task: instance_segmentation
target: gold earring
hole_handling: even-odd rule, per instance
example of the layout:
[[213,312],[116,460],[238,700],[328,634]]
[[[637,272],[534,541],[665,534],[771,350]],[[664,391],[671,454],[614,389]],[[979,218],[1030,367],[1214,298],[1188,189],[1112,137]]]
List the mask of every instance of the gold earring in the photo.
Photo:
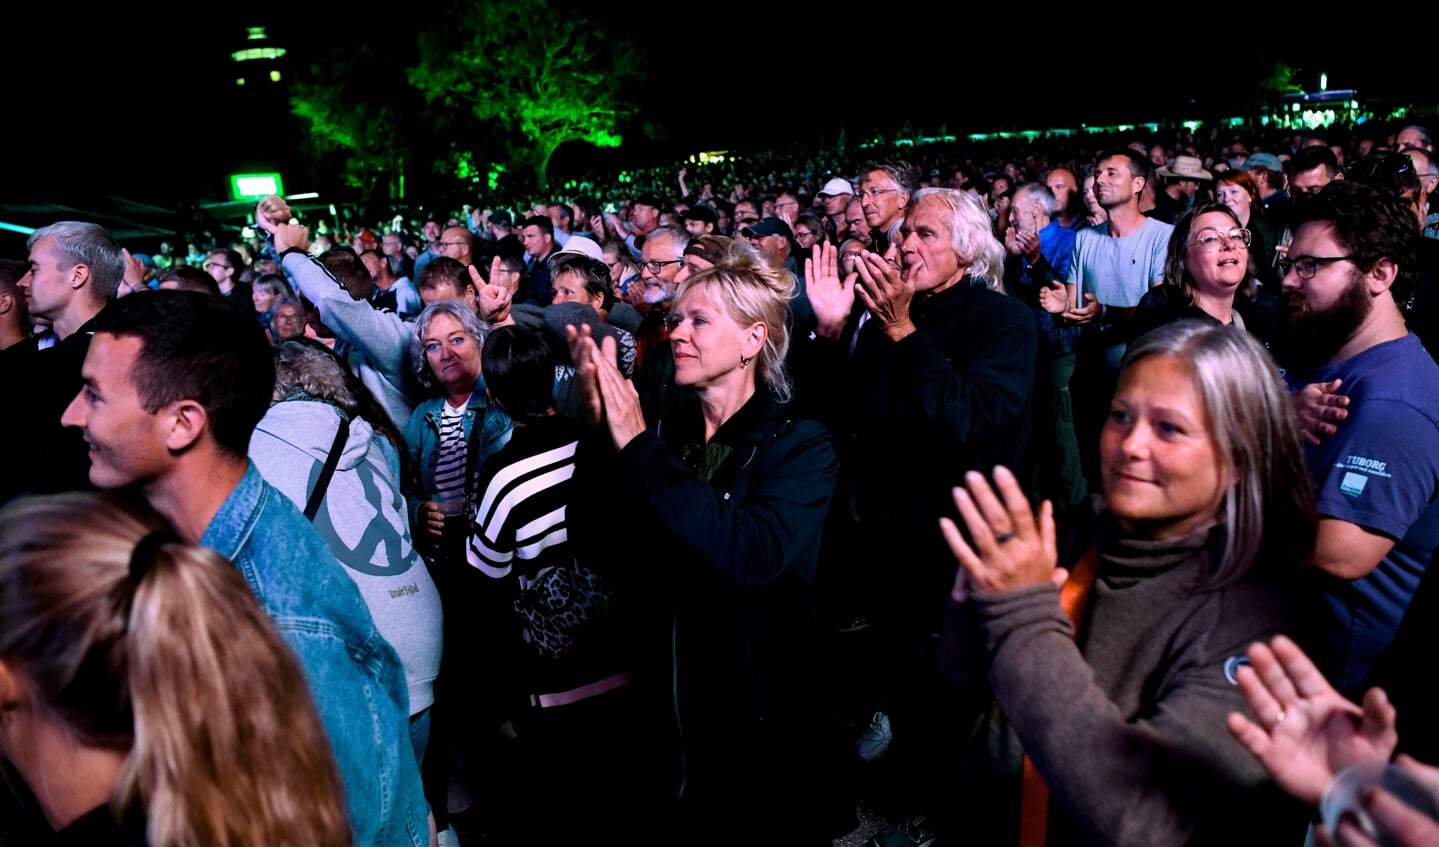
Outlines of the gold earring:
[[740,364],[741,368],[746,368],[749,363],[753,361],[753,357],[747,357],[742,354],[740,358]]

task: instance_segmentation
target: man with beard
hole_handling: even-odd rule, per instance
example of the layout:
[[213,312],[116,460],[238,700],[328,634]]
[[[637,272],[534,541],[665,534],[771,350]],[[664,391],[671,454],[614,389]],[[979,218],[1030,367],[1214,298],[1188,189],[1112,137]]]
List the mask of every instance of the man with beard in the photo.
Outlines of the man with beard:
[[639,282],[643,287],[643,317],[635,334],[638,370],[635,379],[647,420],[652,424],[674,407],[677,394],[684,394],[673,382],[674,360],[668,337],[667,316],[680,282],[678,278],[684,262],[685,250],[689,243],[689,234],[682,228],[671,225],[661,225],[652,230],[645,239],[641,253],[641,277]]
[[1354,181],[1335,181],[1295,208],[1295,236],[1281,265],[1288,318],[1287,342],[1281,354],[1287,383],[1302,395],[1321,390],[1347,396],[1347,416],[1332,435],[1309,446],[1306,458],[1314,480],[1319,521],[1314,564],[1323,572],[1324,610],[1334,652],[1330,677],[1348,697],[1360,695],[1375,659],[1388,647],[1439,541],[1439,368],[1406,324],[1401,306],[1414,286],[1419,229],[1411,209],[1396,194]]

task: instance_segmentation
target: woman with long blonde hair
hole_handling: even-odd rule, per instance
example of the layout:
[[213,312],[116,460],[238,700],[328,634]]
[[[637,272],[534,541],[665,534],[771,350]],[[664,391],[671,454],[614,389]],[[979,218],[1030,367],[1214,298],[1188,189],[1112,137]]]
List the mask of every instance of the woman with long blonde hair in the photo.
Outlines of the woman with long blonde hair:
[[143,503],[98,493],[72,493],[15,500],[0,509],[0,755],[14,765],[63,843],[231,847],[243,845],[347,845],[351,842],[341,777],[299,665],[237,570],[215,551],[182,543]]

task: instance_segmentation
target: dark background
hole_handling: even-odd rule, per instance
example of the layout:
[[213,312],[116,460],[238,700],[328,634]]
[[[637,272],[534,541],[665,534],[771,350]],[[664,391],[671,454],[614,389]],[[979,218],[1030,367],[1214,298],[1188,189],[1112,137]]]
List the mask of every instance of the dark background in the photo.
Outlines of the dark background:
[[[852,138],[885,126],[954,133],[1231,116],[1277,60],[1293,66],[1296,82],[1312,90],[1323,70],[1331,88],[1357,88],[1365,104],[1433,92],[1422,26],[1403,24],[1399,8],[1387,23],[1321,21],[1310,30],[1252,10],[1228,9],[1240,22],[1166,21],[1108,14],[1066,25],[1044,19],[1039,7],[1014,6],[1011,16],[958,14],[953,7],[895,6],[888,22],[860,18],[883,10],[826,4],[555,4],[555,15],[582,15],[646,51],[649,78],[630,92],[640,111],[620,150],[596,152],[575,144],[561,148],[550,171],[557,176],[586,166],[619,167],[671,161],[699,150],[753,150],[834,144],[842,130]],[[243,45],[244,26],[263,25],[295,63],[359,38],[402,54],[412,49],[414,26],[406,16],[427,13],[401,5],[384,10],[322,1],[310,4],[219,7],[150,2],[87,11],[65,4],[7,12],[10,124],[3,145],[7,174],[0,186],[0,206],[38,202],[82,204],[116,196],[159,205],[226,195],[226,175],[244,166],[293,161],[305,144],[294,119],[282,109],[255,110],[238,101],[228,52]],[[516,38],[544,38],[547,22],[538,20]],[[287,191],[311,189],[292,180]]]

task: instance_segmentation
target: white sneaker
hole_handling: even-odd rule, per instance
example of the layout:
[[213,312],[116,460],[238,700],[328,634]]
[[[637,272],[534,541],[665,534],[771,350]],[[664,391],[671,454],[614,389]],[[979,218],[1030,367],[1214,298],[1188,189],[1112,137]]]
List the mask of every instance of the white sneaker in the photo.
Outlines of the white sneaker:
[[877,711],[873,716],[869,725],[860,735],[855,746],[856,753],[863,761],[874,761],[882,757],[888,750],[893,738],[889,718],[885,713]]

